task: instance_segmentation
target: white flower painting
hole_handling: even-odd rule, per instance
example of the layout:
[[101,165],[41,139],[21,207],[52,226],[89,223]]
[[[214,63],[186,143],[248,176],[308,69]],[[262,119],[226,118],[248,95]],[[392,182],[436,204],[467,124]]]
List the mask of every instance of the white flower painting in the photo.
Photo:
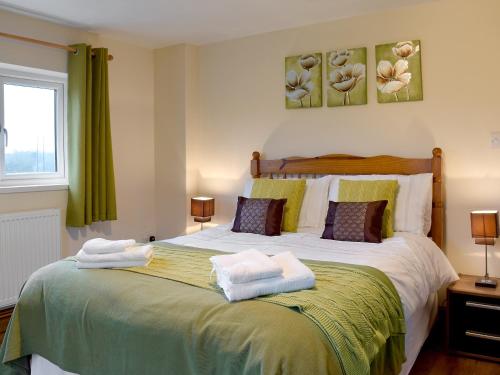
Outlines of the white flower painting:
[[423,100],[420,41],[415,40],[413,41],[405,41],[381,45],[376,46],[376,59],[377,63],[376,74],[376,79],[378,102],[383,103],[411,101]]
[[298,108],[322,107],[322,53],[314,53],[288,57],[285,58],[285,100],[287,109]]
[[366,67],[366,59],[367,55],[366,48],[356,48],[354,49],[345,49],[332,51],[327,53],[327,77],[328,81],[327,94],[327,105],[331,107],[367,104]]

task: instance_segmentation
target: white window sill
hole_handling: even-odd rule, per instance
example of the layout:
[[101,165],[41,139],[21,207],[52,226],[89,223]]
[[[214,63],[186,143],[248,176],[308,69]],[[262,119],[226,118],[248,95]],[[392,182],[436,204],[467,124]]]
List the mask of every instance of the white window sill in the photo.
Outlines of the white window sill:
[[37,185],[15,186],[0,186],[0,194],[9,193],[37,192],[49,191],[66,190],[68,189],[68,184],[48,184],[46,185]]

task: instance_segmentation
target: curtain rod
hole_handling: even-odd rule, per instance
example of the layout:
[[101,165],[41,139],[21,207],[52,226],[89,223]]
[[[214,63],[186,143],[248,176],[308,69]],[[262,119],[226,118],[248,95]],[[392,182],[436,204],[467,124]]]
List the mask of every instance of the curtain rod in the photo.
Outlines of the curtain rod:
[[[2,37],[21,41],[40,45],[52,48],[56,48],[65,50],[69,52],[76,52],[76,49],[72,47],[64,45],[51,42],[48,42],[31,38],[8,33],[0,32],[0,37]],[[113,56],[109,54],[108,59],[109,61],[113,60]],[[91,54],[94,55],[94,53]]]

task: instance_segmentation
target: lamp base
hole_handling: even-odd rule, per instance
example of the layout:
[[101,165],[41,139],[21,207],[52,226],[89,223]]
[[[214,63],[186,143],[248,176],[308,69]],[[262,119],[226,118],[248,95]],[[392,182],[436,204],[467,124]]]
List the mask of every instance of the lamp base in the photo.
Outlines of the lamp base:
[[475,286],[477,287],[481,287],[496,288],[497,286],[497,281],[494,279],[486,278],[476,279]]
[[203,223],[209,222],[211,221],[211,217],[194,217],[194,221],[196,222]]

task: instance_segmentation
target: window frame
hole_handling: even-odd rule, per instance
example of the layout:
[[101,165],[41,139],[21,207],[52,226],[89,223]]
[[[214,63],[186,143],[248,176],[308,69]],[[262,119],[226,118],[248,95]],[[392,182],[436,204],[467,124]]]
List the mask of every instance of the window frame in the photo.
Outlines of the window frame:
[[0,122],[5,125],[4,106],[4,84],[10,84],[55,90],[56,95],[55,106],[55,134],[56,172],[23,173],[15,174],[6,174],[5,169],[5,136],[3,132],[0,135],[0,193],[5,192],[48,190],[53,190],[57,187],[66,189],[68,184],[67,160],[67,74],[63,73],[8,64],[0,63]]

